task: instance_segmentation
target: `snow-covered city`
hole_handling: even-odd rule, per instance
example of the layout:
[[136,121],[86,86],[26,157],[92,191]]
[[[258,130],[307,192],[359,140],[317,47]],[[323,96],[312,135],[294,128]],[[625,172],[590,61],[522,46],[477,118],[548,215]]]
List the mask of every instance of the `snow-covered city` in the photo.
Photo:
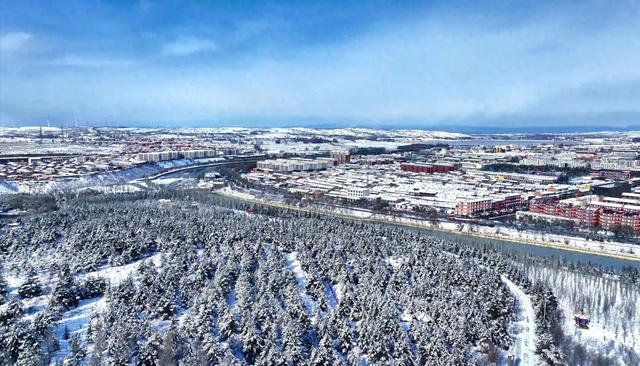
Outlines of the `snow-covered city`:
[[640,68],[640,8],[635,1],[538,1],[500,2],[479,0],[245,1],[100,0],[0,1],[0,366],[334,366],[640,366]]
[[[45,357],[53,364],[115,363],[170,364],[176,357],[186,364],[270,364],[282,362],[380,364],[392,359],[421,364],[601,364],[632,365],[640,358],[640,250],[638,234],[640,220],[639,133],[547,134],[540,136],[455,134],[424,131],[357,129],[133,129],[74,127],[65,129],[17,128],[3,129],[2,190],[3,295],[1,307],[8,362]],[[475,271],[474,280],[463,274]]]

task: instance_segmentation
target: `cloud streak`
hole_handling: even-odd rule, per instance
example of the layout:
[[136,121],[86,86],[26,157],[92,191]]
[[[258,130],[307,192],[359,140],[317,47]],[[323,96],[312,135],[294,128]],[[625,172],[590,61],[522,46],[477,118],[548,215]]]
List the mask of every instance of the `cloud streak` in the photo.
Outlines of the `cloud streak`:
[[12,32],[4,34],[0,37],[0,52],[7,53],[11,53],[24,50],[33,39],[33,35],[25,32]]
[[133,65],[137,62],[130,60],[99,57],[82,55],[63,55],[63,56],[55,58],[47,62],[48,65],[56,66],[85,68],[86,67],[120,67]]
[[210,40],[193,37],[183,37],[167,43],[163,45],[161,52],[163,55],[174,56],[185,56],[199,53],[216,51],[217,47],[216,43]]

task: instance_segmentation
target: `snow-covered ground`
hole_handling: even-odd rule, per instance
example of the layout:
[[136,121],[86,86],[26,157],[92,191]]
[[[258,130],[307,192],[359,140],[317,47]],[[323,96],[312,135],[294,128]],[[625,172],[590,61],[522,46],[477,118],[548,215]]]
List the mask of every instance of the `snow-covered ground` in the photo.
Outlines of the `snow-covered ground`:
[[336,293],[336,291],[334,287],[330,282],[325,280],[323,283],[326,299],[330,309],[333,310],[338,306],[339,302],[338,297]]
[[516,321],[509,324],[509,331],[515,339],[514,343],[509,350],[509,355],[513,355],[517,365],[526,366],[533,366],[537,365],[537,357],[535,353],[536,349],[535,314],[530,297],[520,288],[505,276],[501,274],[501,279],[515,298],[517,304]]
[[[53,355],[52,361],[58,359],[64,359],[69,352],[70,347],[69,342],[72,335],[78,335],[83,342],[86,341],[86,332],[91,318],[102,311],[106,305],[105,299],[102,297],[84,300],[81,300],[78,307],[64,313],[63,317],[57,324],[54,330],[54,335],[58,341],[60,349]],[[66,332],[68,337],[64,337]]]
[[95,271],[89,272],[78,276],[81,280],[90,277],[97,277],[104,278],[113,287],[119,284],[136,271],[139,266],[143,263],[148,262],[152,263],[157,266],[160,266],[161,254],[154,254],[154,255],[120,266],[107,266],[100,268]]
[[192,178],[158,178],[151,181],[154,184],[162,185],[166,186],[187,185],[195,185],[196,183],[196,179]]
[[[44,273],[39,273],[35,276],[45,292],[42,295],[30,298],[20,300],[21,305],[24,310],[23,320],[32,320],[40,312],[45,309],[49,301],[49,295],[46,290],[51,286],[51,279]],[[26,282],[27,278],[26,276],[19,276],[8,274],[4,276],[7,283],[7,291],[10,298],[19,299],[18,290],[21,285]]]

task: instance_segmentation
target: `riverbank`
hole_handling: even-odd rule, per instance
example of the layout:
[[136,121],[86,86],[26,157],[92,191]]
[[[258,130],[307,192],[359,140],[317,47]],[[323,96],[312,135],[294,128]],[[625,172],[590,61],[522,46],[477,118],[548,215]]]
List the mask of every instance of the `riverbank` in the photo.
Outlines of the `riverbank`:
[[349,219],[397,225],[461,235],[548,248],[625,260],[640,261],[640,248],[632,244],[612,242],[597,242],[580,238],[528,231],[519,231],[510,228],[481,226],[474,224],[443,222],[437,222],[433,223],[427,220],[422,220],[398,216],[374,213],[370,211],[322,206],[299,207],[272,200],[261,198],[227,187],[217,192],[220,194],[260,204],[299,211],[328,215]]

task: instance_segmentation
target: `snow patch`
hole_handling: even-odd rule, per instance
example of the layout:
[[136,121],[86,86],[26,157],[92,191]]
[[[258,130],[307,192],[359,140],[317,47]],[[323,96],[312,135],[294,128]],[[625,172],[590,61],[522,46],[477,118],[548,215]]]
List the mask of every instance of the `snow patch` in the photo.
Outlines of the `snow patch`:
[[333,287],[336,300],[338,304],[340,303],[343,297],[344,293],[344,286],[342,283],[338,283]]
[[338,300],[333,286],[330,281],[324,279],[323,283],[325,292],[325,296],[327,300],[327,302],[331,310],[334,310],[337,306],[339,304],[339,300]]
[[[57,324],[54,330],[54,335],[59,343],[60,349],[53,355],[52,360],[63,359],[69,354],[69,345],[70,337],[75,334],[79,336],[82,343],[86,343],[86,333],[91,317],[101,312],[107,304],[103,297],[84,300],[81,300],[79,306],[64,313],[62,318]],[[65,330],[66,328],[68,337],[65,340]]]
[[163,185],[170,185],[184,182],[193,181],[192,179],[178,178],[159,178],[152,181],[154,184]]
[[431,319],[426,313],[422,312],[413,313],[409,312],[405,309],[402,314],[400,316],[401,321],[405,323],[410,323],[414,321],[426,322],[430,322],[432,320]]
[[402,264],[407,260],[404,258],[393,257],[389,257],[385,259],[385,262],[390,265],[394,268],[396,268],[396,269],[402,266]]
[[133,273],[143,262],[151,262],[157,266],[160,264],[161,257],[159,253],[157,253],[149,257],[120,266],[105,267],[79,276],[79,278],[84,279],[88,277],[101,277],[108,281],[112,287],[117,285],[123,281]]
[[[69,349],[69,338],[65,339],[64,335],[66,327],[69,337],[74,334],[78,334],[82,343],[86,343],[86,331],[92,316],[97,315],[105,309],[108,305],[104,297],[98,297],[93,299],[81,300],[77,307],[64,313],[54,330],[54,334],[60,345],[60,349],[53,355],[53,360],[59,359],[63,359],[68,355]],[[160,265],[161,255],[158,253],[151,256],[122,266],[106,267],[78,276],[77,279],[85,279],[89,277],[101,277],[108,281],[111,287],[115,287],[127,278],[143,263],[150,262],[156,266]],[[178,315],[184,316],[184,312]]]
[[6,287],[6,291],[10,294],[16,296],[17,296],[17,293],[18,289],[21,285],[27,279],[25,278],[12,275],[5,275]]

